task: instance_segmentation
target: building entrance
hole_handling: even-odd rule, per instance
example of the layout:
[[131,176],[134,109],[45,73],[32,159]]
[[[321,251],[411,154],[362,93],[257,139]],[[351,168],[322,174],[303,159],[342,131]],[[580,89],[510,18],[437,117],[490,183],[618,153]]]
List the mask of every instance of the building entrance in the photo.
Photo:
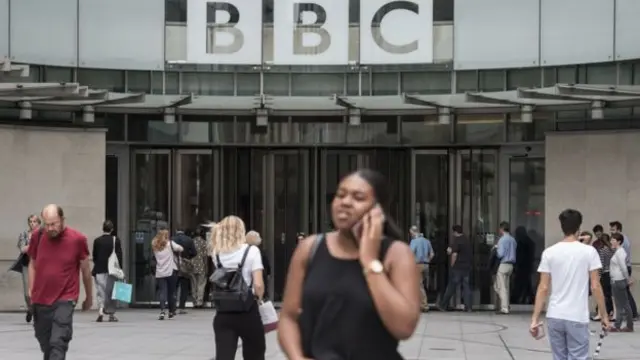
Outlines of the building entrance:
[[[497,188],[497,154],[495,150],[471,149],[467,150],[439,150],[413,151],[411,159],[412,178],[411,191],[411,220],[431,242],[434,248],[435,256],[430,266],[429,278],[426,285],[430,302],[435,303],[444,292],[447,285],[450,260],[446,252],[451,234],[451,227],[455,224],[461,225],[472,243],[473,259],[473,270],[471,276],[474,307],[486,308],[493,303],[492,278],[488,262],[491,248],[496,240],[495,230],[498,224],[496,186]],[[455,307],[462,303],[459,290],[451,305]]]

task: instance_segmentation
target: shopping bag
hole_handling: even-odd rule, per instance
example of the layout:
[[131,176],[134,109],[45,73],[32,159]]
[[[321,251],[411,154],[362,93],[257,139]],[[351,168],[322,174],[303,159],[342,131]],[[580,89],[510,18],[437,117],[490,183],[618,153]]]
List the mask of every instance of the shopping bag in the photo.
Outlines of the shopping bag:
[[272,302],[270,300],[265,302],[261,302],[259,306],[259,311],[264,328],[265,333],[267,333],[276,330],[278,325],[278,315]]
[[111,296],[112,300],[116,300],[127,303],[131,303],[132,293],[132,285],[122,281],[116,281],[114,284]]

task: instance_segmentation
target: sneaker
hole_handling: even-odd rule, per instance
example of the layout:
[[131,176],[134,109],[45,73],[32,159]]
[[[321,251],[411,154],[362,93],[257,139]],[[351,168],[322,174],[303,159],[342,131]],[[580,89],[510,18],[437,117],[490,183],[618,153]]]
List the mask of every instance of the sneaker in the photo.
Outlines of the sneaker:
[[165,313],[166,312],[162,311],[159,316],[159,320],[164,320],[165,318]]
[[30,323],[32,321],[33,315],[31,311],[27,311],[25,318],[26,323]]
[[175,317],[176,315],[176,313],[174,312],[169,312],[169,314],[168,318],[171,319]]
[[111,322],[117,322],[119,321],[115,315],[111,314],[112,315],[109,315],[108,321]]

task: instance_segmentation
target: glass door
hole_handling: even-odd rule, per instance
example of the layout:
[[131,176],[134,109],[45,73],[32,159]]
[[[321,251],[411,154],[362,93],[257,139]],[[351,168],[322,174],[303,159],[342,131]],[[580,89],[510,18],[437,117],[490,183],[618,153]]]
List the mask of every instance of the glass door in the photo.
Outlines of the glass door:
[[536,270],[540,260],[541,254],[545,247],[544,229],[545,223],[544,207],[545,203],[545,159],[541,157],[511,156],[509,160],[509,208],[509,221],[517,244],[516,263],[513,276],[513,284],[511,288],[511,304],[533,305],[535,296],[535,290],[538,280],[538,274]]
[[216,198],[214,194],[214,155],[212,151],[204,149],[202,150],[178,150],[175,155],[176,173],[174,199],[174,227],[179,227],[188,232],[193,232],[201,224],[214,220],[214,199]]
[[450,188],[449,153],[445,150],[414,151],[412,155],[411,164],[412,173],[411,178],[411,225],[415,225],[426,238],[430,240],[434,250],[435,256],[430,265],[429,278],[425,285],[429,301],[433,303],[437,300],[438,294],[442,295],[446,289],[448,265],[449,263],[446,251],[450,232],[449,220],[451,207]]
[[263,225],[263,246],[271,260],[272,272],[268,287],[270,294],[275,301],[280,301],[282,298],[287,272],[291,258],[296,246],[298,232],[307,232],[309,224],[309,196],[310,192],[308,171],[309,167],[309,153],[305,150],[285,150],[271,152],[264,155],[263,160],[264,176],[264,200],[266,212],[262,217]]
[[149,303],[155,301],[155,264],[150,242],[159,229],[169,229],[169,224],[171,204],[170,194],[172,174],[170,150],[138,150],[133,153],[132,160],[133,177],[131,190],[132,202],[132,234],[130,244],[131,275],[134,294],[134,302],[140,304]]
[[459,176],[456,183],[459,187],[456,206],[456,221],[462,226],[464,231],[472,242],[473,256],[473,270],[471,278],[471,283],[473,295],[473,306],[483,308],[492,308],[495,298],[492,275],[489,262],[492,248],[498,239],[497,230],[499,222],[498,215],[497,170],[498,162],[497,151],[489,149],[469,149],[458,151],[456,158],[456,164]]

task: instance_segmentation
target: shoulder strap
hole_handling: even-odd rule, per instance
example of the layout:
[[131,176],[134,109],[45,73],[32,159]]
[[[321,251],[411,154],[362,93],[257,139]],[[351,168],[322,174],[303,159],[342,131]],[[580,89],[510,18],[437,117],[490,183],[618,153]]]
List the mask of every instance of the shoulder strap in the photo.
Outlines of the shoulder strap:
[[318,235],[317,235],[315,239],[313,244],[311,246],[307,262],[307,268],[309,268],[322,241],[324,241],[325,234],[323,233]]
[[114,254],[116,250],[116,236],[114,236],[112,237],[113,243],[112,254]]
[[220,259],[219,254],[216,254],[215,257],[216,258],[217,268],[223,268],[223,266]]
[[238,269],[242,269],[243,267],[249,251],[252,246],[253,245],[249,245],[245,251],[243,255],[242,259],[238,266]]

